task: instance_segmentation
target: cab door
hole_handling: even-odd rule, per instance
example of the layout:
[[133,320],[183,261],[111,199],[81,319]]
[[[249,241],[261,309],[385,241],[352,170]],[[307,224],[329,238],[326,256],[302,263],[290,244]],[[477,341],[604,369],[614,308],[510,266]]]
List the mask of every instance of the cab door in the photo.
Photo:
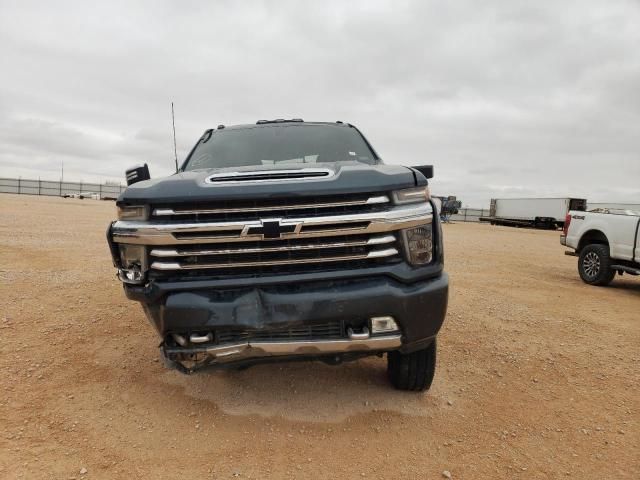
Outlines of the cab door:
[[636,232],[637,230],[639,217],[622,214],[616,214],[612,213],[604,215],[606,221],[604,225],[604,231],[609,242],[610,254],[613,259],[628,260],[632,260],[638,249]]

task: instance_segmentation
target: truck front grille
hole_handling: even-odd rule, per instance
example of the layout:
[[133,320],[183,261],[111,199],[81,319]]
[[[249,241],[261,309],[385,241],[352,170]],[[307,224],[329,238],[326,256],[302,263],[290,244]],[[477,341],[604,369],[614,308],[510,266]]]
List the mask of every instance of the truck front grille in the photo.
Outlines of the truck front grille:
[[220,278],[229,276],[238,277],[356,269],[402,262],[401,229],[420,227],[432,221],[432,210],[430,204],[394,205],[387,193],[371,193],[308,198],[269,199],[262,201],[230,201],[173,205],[151,205],[151,218],[147,221],[118,221],[112,226],[113,241],[117,244],[143,245],[147,247],[144,265],[150,279],[157,278],[179,280],[184,277],[203,276]]

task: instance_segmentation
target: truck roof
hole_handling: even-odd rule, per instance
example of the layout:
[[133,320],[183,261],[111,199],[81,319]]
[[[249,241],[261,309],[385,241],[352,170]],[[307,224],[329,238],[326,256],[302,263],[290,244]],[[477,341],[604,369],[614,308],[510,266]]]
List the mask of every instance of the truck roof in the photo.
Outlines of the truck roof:
[[343,127],[353,127],[353,125],[341,121],[331,122],[316,122],[318,121],[306,122],[301,119],[295,118],[297,119],[286,119],[264,120],[259,120],[255,123],[251,124],[223,125],[219,125],[216,129],[218,130],[227,129],[243,129],[267,127],[277,125],[321,125]]

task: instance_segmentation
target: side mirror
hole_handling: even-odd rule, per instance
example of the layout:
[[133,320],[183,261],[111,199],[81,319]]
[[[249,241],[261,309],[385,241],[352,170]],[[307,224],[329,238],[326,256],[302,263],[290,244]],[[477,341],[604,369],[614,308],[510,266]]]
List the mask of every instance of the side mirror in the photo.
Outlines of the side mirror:
[[424,175],[427,179],[433,178],[434,174],[434,170],[433,165],[425,165],[423,166],[414,166],[410,167],[418,171]]
[[143,165],[139,165],[126,170],[125,175],[126,175],[127,187],[138,182],[151,179],[148,166],[146,163]]

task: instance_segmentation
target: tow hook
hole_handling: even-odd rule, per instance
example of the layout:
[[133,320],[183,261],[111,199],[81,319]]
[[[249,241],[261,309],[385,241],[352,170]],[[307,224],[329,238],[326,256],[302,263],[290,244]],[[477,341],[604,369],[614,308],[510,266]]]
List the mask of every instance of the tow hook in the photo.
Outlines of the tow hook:
[[348,328],[347,333],[350,340],[365,340],[370,338],[370,334],[369,330],[366,326],[364,327],[363,327],[361,332],[354,332],[354,330],[350,327]]

